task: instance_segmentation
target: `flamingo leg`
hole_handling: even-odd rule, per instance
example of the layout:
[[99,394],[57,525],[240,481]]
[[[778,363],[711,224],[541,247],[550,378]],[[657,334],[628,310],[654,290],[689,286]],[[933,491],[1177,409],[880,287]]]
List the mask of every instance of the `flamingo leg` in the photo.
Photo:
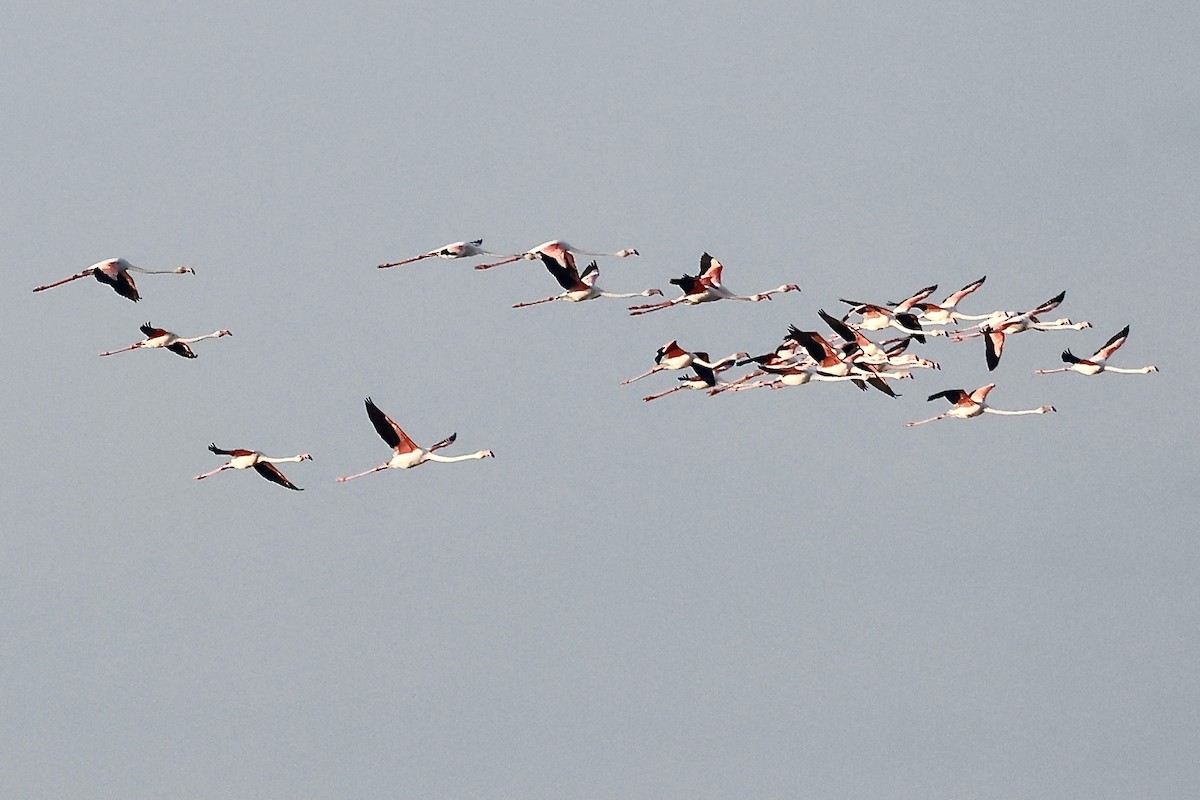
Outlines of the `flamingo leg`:
[[217,468],[196,476],[195,477],[196,480],[200,480],[209,477],[231,467],[228,463]]
[[504,259],[500,261],[487,264],[476,265],[475,270],[486,270],[498,266],[514,262],[522,258],[522,255],[516,255]]
[[714,394],[720,391],[726,390],[735,392],[759,388],[781,388],[782,385],[777,378],[769,381],[759,381],[751,383],[739,383],[733,384],[723,387],[718,387],[710,391],[710,394]]
[[944,413],[929,419],[905,423],[905,427],[909,427],[909,428],[940,420],[950,416],[948,413]]
[[650,370],[633,378],[627,379],[621,382],[619,385],[626,385],[651,375],[663,369],[663,366],[656,366]]
[[384,269],[404,265],[428,258],[433,256],[435,254],[429,253],[406,259],[396,262],[384,263],[377,266],[378,269]]
[[556,295],[537,300],[518,303],[511,306],[514,308],[522,308],[544,303],[553,301],[559,298],[561,295]]
[[684,383],[659,393],[646,396],[641,399],[647,402],[660,398],[682,389],[688,388]]
[[90,276],[93,274],[94,270],[89,268],[77,274],[61,280],[34,288],[32,292],[39,292],[64,284],[77,279]]
[[387,468],[387,463],[362,472],[348,476],[338,477],[335,482],[344,482],[365,476],[366,475],[383,470]]
[[653,311],[665,309],[682,302],[682,298],[656,303],[629,307],[629,315],[634,316],[649,313]]
[[141,347],[143,343],[139,342],[130,346],[112,351],[103,352],[99,354],[102,357],[137,349]]

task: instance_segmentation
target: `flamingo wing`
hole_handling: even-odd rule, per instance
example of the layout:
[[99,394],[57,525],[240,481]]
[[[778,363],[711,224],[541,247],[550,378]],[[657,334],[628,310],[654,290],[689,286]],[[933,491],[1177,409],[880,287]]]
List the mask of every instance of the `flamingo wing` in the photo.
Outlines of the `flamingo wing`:
[[989,372],[993,370],[998,366],[1004,347],[1005,339],[1006,338],[1004,332],[990,328],[984,331],[985,357]]
[[169,332],[164,329],[154,327],[148,322],[138,328],[146,337],[151,338],[162,336]]
[[140,296],[133,278],[127,271],[121,270],[117,271],[113,274],[103,269],[97,269],[92,273],[97,280],[110,286],[119,294],[135,302],[140,301]]
[[214,443],[210,443],[208,449],[215,454],[233,457],[238,457],[251,455],[254,452],[244,449],[227,450],[219,448]]
[[565,265],[558,260],[545,253],[539,253],[540,257],[547,269],[563,289],[569,291],[575,288],[579,282],[579,277],[572,260],[569,265]]
[[1124,344],[1129,334],[1130,328],[1128,324],[1124,328],[1112,337],[1093,355],[1093,358],[1104,360],[1108,359]]
[[253,465],[253,468],[263,477],[272,482],[280,485],[292,490],[301,491],[300,487],[295,486],[274,464],[263,461],[259,461]]
[[582,284],[590,288],[594,286],[599,274],[597,262],[594,259],[585,269],[579,279]]
[[433,452],[453,444],[456,440],[457,434],[453,432],[450,436],[432,445],[428,448],[429,452]]
[[1054,297],[1048,300],[1041,305],[1029,312],[1029,316],[1035,316],[1047,313],[1057,307],[1065,298],[1065,290]]
[[685,274],[679,278],[669,279],[671,284],[679,286],[685,295],[696,293],[704,288],[701,282],[700,276],[693,276]]
[[708,284],[720,284],[723,265],[709,254],[706,252],[702,254],[700,261],[701,271],[701,280]]
[[829,314],[823,309],[819,309],[818,314],[829,326],[832,330],[846,342],[857,342],[860,334],[844,321],[836,318]]
[[1061,359],[1064,363],[1085,365],[1092,366],[1099,366],[1095,361],[1078,357],[1073,354],[1069,349],[1062,351]]
[[391,447],[399,453],[406,453],[414,451],[418,448],[408,435],[376,406],[370,398],[366,398],[365,403],[368,416],[380,437]]
[[181,342],[174,342],[165,348],[171,352],[186,358],[193,359],[197,357],[195,353],[191,349],[188,344]]
[[944,398],[952,404],[957,405],[961,403],[965,400],[969,399],[969,395],[962,389],[950,389],[937,393],[933,394],[927,397],[927,401],[932,401],[939,398]]
[[986,275],[966,286],[949,296],[942,304],[945,307],[954,307],[968,295],[983,285],[986,280]]

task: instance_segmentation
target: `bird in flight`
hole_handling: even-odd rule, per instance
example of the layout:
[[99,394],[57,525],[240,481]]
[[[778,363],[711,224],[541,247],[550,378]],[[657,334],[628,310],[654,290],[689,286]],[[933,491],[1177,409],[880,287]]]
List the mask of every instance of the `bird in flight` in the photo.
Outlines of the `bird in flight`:
[[408,469],[430,461],[449,463],[494,457],[492,450],[483,450],[467,455],[448,457],[438,455],[436,451],[455,443],[456,433],[426,448],[419,446],[393,421],[373,403],[372,398],[366,398],[365,403],[367,415],[381,438],[393,449],[393,455],[386,463],[353,475],[338,477],[336,482],[344,482],[386,469]]
[[120,295],[137,303],[141,298],[131,272],[146,274],[194,274],[194,268],[182,266],[166,270],[147,270],[133,265],[124,258],[114,258],[99,262],[76,274],[55,282],[34,288],[33,292],[40,292],[90,275],[100,282],[109,285]]
[[210,443],[209,449],[212,453],[231,457],[229,461],[216,469],[195,476],[196,480],[204,479],[227,469],[243,469],[252,468],[267,480],[295,491],[301,491],[300,487],[295,486],[275,465],[280,463],[297,462],[312,460],[312,456],[306,453],[284,458],[268,457],[261,452],[244,449],[227,450],[219,448],[214,443]]
[[193,359],[197,357],[189,345],[202,340],[213,338],[219,338],[232,335],[230,331],[225,329],[215,331],[201,336],[189,338],[182,338],[168,330],[154,327],[148,322],[139,328],[146,338],[127,347],[112,351],[101,352],[99,356],[108,356],[141,348],[164,348],[182,357]]

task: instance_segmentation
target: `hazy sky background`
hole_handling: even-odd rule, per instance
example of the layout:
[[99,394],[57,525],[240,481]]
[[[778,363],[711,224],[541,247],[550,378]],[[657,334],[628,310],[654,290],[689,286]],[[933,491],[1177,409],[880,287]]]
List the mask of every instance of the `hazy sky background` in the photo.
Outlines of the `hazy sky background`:
[[[566,2],[295,5],[291,4],[19,3],[4,14],[2,151],[6,345],[0,349],[5,469],[0,569],[0,793],[6,797],[1195,798],[1200,776],[1200,615],[1194,336],[1200,195],[1200,12],[1194,3],[937,3],[684,4]],[[980,344],[933,341],[922,351],[944,367],[898,385],[898,401],[835,383],[710,398],[692,391],[644,405],[673,375],[622,387],[668,338],[714,354],[772,349],[792,323],[812,329],[841,296],[887,302],[936,281],[940,295],[987,275],[965,310],[1027,309],[1066,289],[1061,314],[1093,322],[1092,331],[1022,334],[989,375]],[[722,303],[629,319],[622,300],[509,308],[558,290],[543,268],[527,261],[482,273],[460,260],[378,271],[374,265],[478,236],[503,253],[558,237],[592,250],[638,247],[641,258],[601,260],[601,285],[618,292],[667,285],[708,251],[726,263],[726,283],[747,293],[795,280],[805,289],[762,304]],[[453,454],[491,447],[497,459],[381,473],[341,486],[333,480],[389,457],[361,407],[368,394],[421,443],[459,432]],[[943,422],[909,431],[902,423],[945,410],[925,395],[994,381],[997,408],[1057,405],[1058,415]],[[192,264],[196,276],[143,277],[137,306],[89,278],[35,296],[30,289],[116,255],[150,269]],[[1033,376],[1068,347],[1086,356],[1126,323],[1133,333],[1115,364],[1162,368],[1151,376]],[[209,444],[315,457],[283,469],[306,492],[288,492],[247,471],[191,480],[220,463]],[[155,350],[99,359],[96,353],[133,343],[146,320],[189,336],[228,326],[235,336],[199,344],[194,362]]]

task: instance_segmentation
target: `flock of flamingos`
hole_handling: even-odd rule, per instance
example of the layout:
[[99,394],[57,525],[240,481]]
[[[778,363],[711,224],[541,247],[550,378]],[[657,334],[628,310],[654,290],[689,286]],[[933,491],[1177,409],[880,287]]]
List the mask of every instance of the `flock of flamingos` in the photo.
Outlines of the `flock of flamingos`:
[[[986,282],[982,277],[936,303],[926,302],[938,286],[929,286],[899,302],[877,303],[842,300],[849,308],[842,317],[818,311],[830,333],[790,327],[780,346],[759,356],[741,352],[714,360],[704,351],[688,351],[673,340],[659,347],[652,368],[621,383],[626,385],[661,372],[687,370],[673,387],[642,398],[649,402],[681,390],[706,390],[710,395],[764,388],[778,389],[815,382],[851,382],[864,392],[871,388],[896,398],[889,381],[912,377],[912,369],[939,369],[938,363],[907,352],[911,342],[926,343],[926,337],[944,337],[956,342],[982,338],[987,369],[996,370],[1009,338],[1024,331],[1081,330],[1091,323],[1044,319],[1065,299],[1065,291],[1028,311],[999,310],[973,315],[959,311],[959,305]],[[597,287],[598,265],[593,259],[580,273],[574,256],[639,256],[636,248],[607,253],[586,252],[556,239],[519,254],[497,254],[483,249],[481,240],[454,243],[404,260],[377,265],[381,270],[432,258],[455,259],[491,256],[501,260],[475,265],[479,271],[524,259],[541,261],[562,289],[560,293],[513,305],[515,309],[556,301],[579,302],[600,298],[664,297],[660,288],[615,294]],[[359,473],[337,478],[340,483],[387,469],[408,469],[430,461],[446,463],[495,457],[491,449],[458,456],[443,456],[436,452],[455,443],[455,434],[425,448],[417,444],[369,398],[365,399],[366,413],[377,433],[392,450],[390,460]],[[722,279],[723,265],[707,253],[702,254],[697,274],[670,279],[682,294],[676,297],[629,307],[629,315],[636,316],[684,305],[730,300],[757,302],[801,288],[793,283],[751,295],[740,295],[727,288]],[[971,419],[985,413],[1010,416],[1053,413],[1053,405],[1021,410],[1000,410],[985,401],[997,384],[990,383],[970,391],[953,387],[928,396],[928,401],[947,400],[951,408],[935,416],[905,424],[913,427],[948,418]],[[189,266],[165,270],[144,270],[119,257],[102,261],[64,279],[34,288],[37,293],[89,275],[135,303],[141,297],[132,274],[195,274]],[[312,459],[307,453],[281,458],[246,449],[224,449],[210,443],[209,451],[228,459],[223,465],[194,477],[199,480],[229,469],[253,469],[266,479],[292,490],[300,490],[275,465]],[[1065,349],[1060,356],[1064,367],[1036,370],[1036,374],[1075,372],[1089,377],[1105,373],[1144,374],[1157,371],[1157,367],[1121,368],[1107,364],[1128,338],[1128,324],[1085,359]],[[164,348],[181,357],[195,358],[192,343],[231,335],[228,329],[188,338],[147,323],[140,328],[144,338],[128,346],[99,354],[103,357],[143,348]],[[877,343],[865,334],[894,329],[901,335]],[[732,381],[721,377],[734,367],[749,367],[749,371]]]

